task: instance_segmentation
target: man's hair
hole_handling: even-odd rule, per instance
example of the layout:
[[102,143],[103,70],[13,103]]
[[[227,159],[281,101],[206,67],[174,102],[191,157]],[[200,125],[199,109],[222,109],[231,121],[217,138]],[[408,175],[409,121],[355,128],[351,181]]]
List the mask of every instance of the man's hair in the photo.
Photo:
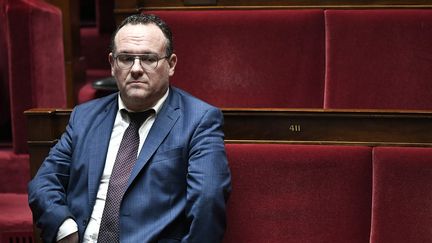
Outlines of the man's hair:
[[147,25],[148,24],[153,24],[157,26],[163,33],[167,41],[166,46],[166,56],[170,57],[172,55],[173,51],[173,46],[172,33],[168,25],[159,17],[155,15],[151,14],[136,14],[130,16],[123,20],[119,26],[117,28],[112,35],[111,42],[111,50],[114,54],[116,48],[115,43],[115,38],[119,30],[126,25],[130,24],[134,25],[139,24]]

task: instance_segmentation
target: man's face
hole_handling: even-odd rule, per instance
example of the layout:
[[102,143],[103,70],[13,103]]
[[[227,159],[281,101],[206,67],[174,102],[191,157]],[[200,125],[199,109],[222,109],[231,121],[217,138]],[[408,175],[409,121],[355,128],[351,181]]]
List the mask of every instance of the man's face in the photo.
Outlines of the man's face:
[[[173,75],[177,59],[175,53],[166,58],[161,58],[166,56],[166,50],[167,40],[160,29],[155,24],[146,24],[148,25],[138,24],[134,25],[128,24],[121,28],[116,35],[114,40],[115,44],[115,53],[110,53],[109,58],[112,75],[116,78],[121,97],[128,109],[135,110],[143,110],[151,107],[164,95],[168,88],[169,84],[169,77]],[[138,55],[147,54],[153,54],[162,59],[157,62],[156,68],[149,68],[138,58],[129,58],[129,60],[134,59],[131,67],[126,69],[119,67],[116,62],[115,57],[122,54],[134,54]]]

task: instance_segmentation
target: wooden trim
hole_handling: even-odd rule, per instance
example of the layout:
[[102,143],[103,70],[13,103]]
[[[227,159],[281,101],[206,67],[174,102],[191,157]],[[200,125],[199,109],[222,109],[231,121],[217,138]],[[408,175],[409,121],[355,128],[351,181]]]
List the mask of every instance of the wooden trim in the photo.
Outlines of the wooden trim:
[[[224,108],[223,111],[225,122],[224,128],[226,141],[258,141],[284,143],[310,143],[327,144],[331,143],[342,144],[388,145],[407,146],[432,146],[432,111],[378,110],[308,109],[258,109]],[[46,143],[51,144],[59,138],[64,131],[69,119],[71,109],[39,109],[26,110],[25,114],[28,120],[29,130],[29,145],[34,146]]]
[[161,7],[141,7],[134,9],[115,9],[114,13],[119,14],[132,13],[137,10],[140,11],[150,10],[148,11],[161,10],[167,11],[174,10],[189,10],[193,11],[200,10],[258,10],[263,9],[261,10],[294,9],[428,9],[432,8],[432,4],[422,5],[294,5],[286,6],[288,5],[274,6],[183,6]]
[[223,109],[225,123],[224,130],[227,141],[256,141],[284,143],[323,144],[337,144],[377,146],[381,145],[390,146],[432,146],[432,112],[426,111],[368,110],[331,110],[307,109],[303,110],[295,109],[274,109],[270,110],[260,109]]
[[[391,4],[391,2],[387,2],[371,4],[359,4],[355,1],[347,1],[340,3],[335,3],[330,1],[326,3],[323,3],[319,1],[312,1],[303,3],[295,2],[285,2],[285,4],[264,4],[264,3],[252,5],[223,5],[223,3],[218,3],[218,5],[208,5],[194,6],[196,5],[189,6],[179,2],[156,4],[146,3],[142,1],[132,1],[131,3],[122,5],[123,6],[117,5],[114,10],[115,20],[117,24],[120,24],[123,19],[130,15],[139,13],[143,11],[153,11],[157,10],[164,11],[173,11],[178,10],[185,11],[220,10],[278,10],[283,9],[290,10],[313,9],[354,9],[358,10],[363,9],[432,9],[432,4],[425,4],[421,1],[415,2],[408,4]],[[124,0],[116,0],[115,2],[122,1]]]

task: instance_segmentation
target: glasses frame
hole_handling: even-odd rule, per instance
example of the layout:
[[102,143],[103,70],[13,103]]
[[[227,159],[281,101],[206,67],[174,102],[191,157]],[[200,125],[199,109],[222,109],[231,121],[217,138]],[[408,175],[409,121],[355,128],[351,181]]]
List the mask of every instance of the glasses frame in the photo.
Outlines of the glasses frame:
[[[136,54],[123,53],[119,53],[114,55],[113,54],[114,61],[115,59],[116,66],[120,69],[124,70],[128,70],[132,68],[135,63],[135,60],[138,59],[141,67],[146,70],[155,70],[158,66],[158,64],[160,60],[169,58],[169,56],[168,55],[161,57],[154,53]],[[144,56],[148,56],[150,55],[154,55],[156,58],[156,66],[153,68],[146,68],[143,65],[141,60],[140,57]],[[118,63],[118,57],[123,55],[132,56],[134,57],[134,60],[130,66],[131,67],[126,68],[122,68]]]

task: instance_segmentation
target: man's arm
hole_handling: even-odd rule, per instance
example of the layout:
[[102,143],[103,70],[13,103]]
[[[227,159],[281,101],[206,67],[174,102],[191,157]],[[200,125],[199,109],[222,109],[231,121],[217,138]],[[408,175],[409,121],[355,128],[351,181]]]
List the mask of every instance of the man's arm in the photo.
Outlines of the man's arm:
[[42,237],[45,242],[54,242],[56,238],[59,227],[68,217],[74,219],[68,208],[66,201],[66,191],[69,179],[69,173],[72,151],[72,141],[74,112],[73,112],[65,132],[57,144],[51,149],[49,154],[39,169],[36,175],[29,184],[28,188],[29,196],[29,204],[32,210],[36,224],[42,231]]
[[191,141],[190,148],[187,182],[187,201],[186,214],[191,223],[188,235],[181,242],[205,242],[209,243],[214,242],[221,242],[226,228],[226,204],[231,188],[231,179],[223,141],[224,137],[222,130],[223,118],[221,111],[217,109],[210,109],[203,117],[195,132]]

